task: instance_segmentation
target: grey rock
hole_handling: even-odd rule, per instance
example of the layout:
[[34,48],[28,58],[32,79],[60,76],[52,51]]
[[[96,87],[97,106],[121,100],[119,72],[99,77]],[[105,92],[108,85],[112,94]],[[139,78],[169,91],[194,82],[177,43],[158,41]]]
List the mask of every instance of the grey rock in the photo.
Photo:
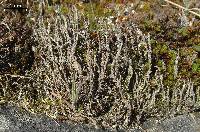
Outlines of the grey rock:
[[[51,119],[44,115],[35,115],[27,111],[21,110],[17,107],[9,104],[1,104],[0,107],[0,132],[98,132],[111,131],[111,129],[107,130],[103,129],[95,129],[94,127],[82,124],[74,124],[71,122],[66,122],[56,121],[52,119]],[[142,124],[141,128],[133,128],[129,130],[119,130],[117,131],[124,132],[128,131],[133,132],[200,132],[200,112],[195,112],[197,113],[193,113],[186,115],[181,115],[170,119],[166,119],[161,121],[157,120],[154,118],[150,119]]]

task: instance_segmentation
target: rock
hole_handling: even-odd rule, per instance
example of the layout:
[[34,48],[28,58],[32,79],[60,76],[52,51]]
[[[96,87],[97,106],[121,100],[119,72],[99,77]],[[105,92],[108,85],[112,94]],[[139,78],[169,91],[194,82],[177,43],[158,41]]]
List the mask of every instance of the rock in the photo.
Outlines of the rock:
[[[25,110],[21,109],[13,104],[10,103],[0,104],[0,131],[3,132],[24,132],[28,131],[35,132],[69,132],[67,131],[74,132],[100,132],[113,131],[115,130],[107,129],[99,129],[95,128],[91,125],[81,124],[74,123],[70,121],[65,121],[65,122],[57,120],[52,119],[44,115],[39,115],[33,114]],[[168,119],[157,121],[154,119],[150,119],[143,124],[140,128],[134,128],[127,130],[118,130],[116,131],[123,132],[127,131],[136,132],[199,132],[200,130],[200,113],[196,111],[196,113],[187,114],[178,116],[170,119]]]
[[103,132],[105,131],[98,129],[93,128],[95,127],[89,127],[85,125],[81,124],[77,124],[70,122],[65,122],[57,121],[46,116],[42,115],[36,115],[24,110],[20,110],[20,108],[13,105],[7,104],[2,104],[4,105],[0,105],[0,131],[3,132],[70,132],[78,132],[76,131],[83,132],[87,132],[91,131],[96,132]]
[[155,119],[151,119],[147,121],[143,124],[142,128],[149,132],[157,132],[155,131],[164,132],[199,132],[200,128],[199,123],[200,125],[200,118],[197,115],[199,115],[200,115],[200,113],[199,112],[196,116],[192,113],[189,114],[181,115],[168,119],[167,119],[160,121],[155,121]]

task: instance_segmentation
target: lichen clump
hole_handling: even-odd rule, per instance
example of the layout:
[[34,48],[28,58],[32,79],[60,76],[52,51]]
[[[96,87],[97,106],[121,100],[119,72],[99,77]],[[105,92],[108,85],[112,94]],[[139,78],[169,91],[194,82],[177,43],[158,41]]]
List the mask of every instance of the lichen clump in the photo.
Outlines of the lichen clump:
[[[97,17],[88,10],[91,3],[85,5],[82,3],[83,8],[79,9],[81,5],[70,5],[68,11],[62,11],[63,8],[57,8],[51,5],[51,10],[47,11],[48,7],[37,6],[44,10],[43,15],[31,14],[37,18],[34,20],[32,36],[37,44],[34,53],[34,63],[29,71],[23,76],[2,75],[0,77],[3,80],[0,85],[2,86],[1,95],[2,99],[11,100],[20,106],[35,113],[44,113],[47,115],[60,120],[69,120],[77,122],[88,123],[96,125],[99,127],[111,127],[114,129],[129,128],[142,123],[149,118],[154,117],[160,119],[198,110],[200,106],[199,63],[199,54],[197,50],[199,42],[199,20],[195,18],[192,25],[183,25],[178,22],[182,16],[173,15],[180,11],[173,8],[167,9],[158,3],[144,2],[137,2],[137,4],[127,4],[129,8],[122,4],[118,4],[109,10],[105,17],[99,16]],[[101,8],[105,7],[100,3],[93,3],[96,7]],[[157,8],[153,8],[152,4],[155,4]],[[159,13],[157,9],[162,9]]]

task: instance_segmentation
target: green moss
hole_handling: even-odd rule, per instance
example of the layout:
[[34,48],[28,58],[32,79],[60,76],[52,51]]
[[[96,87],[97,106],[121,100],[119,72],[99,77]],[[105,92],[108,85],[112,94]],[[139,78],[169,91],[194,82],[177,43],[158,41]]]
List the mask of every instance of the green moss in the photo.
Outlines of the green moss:
[[53,7],[52,6],[48,6],[47,9],[47,13],[53,13],[54,11]]
[[65,6],[61,6],[61,13],[65,14],[69,13],[69,9]]
[[198,45],[194,45],[193,48],[195,51],[200,52],[200,44]]
[[200,59],[196,59],[194,63],[192,65],[192,70],[193,72],[200,73]]
[[189,34],[188,29],[187,27],[183,27],[183,28],[178,29],[178,33],[182,36],[185,37]]
[[197,63],[193,63],[192,67],[192,71],[195,72],[200,72],[200,62],[199,64]]
[[162,60],[158,60],[157,66],[160,67],[164,66],[163,65],[163,61]]
[[168,46],[164,43],[160,43],[161,45],[160,50],[160,54],[168,52]]
[[142,4],[140,6],[140,10],[146,12],[150,11],[151,7],[150,9],[150,3],[148,2],[142,2]]

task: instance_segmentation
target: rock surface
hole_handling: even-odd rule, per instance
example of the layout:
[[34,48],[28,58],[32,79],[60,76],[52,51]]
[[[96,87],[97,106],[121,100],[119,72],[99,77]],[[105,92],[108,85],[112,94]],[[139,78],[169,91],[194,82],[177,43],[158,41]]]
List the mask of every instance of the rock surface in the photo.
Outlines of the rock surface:
[[[68,122],[66,122],[56,121],[45,116],[41,115],[35,115],[23,110],[23,111],[19,109],[19,108],[9,104],[4,104],[0,105],[0,132],[70,132],[99,132],[110,131],[112,130],[95,129],[94,127],[81,124],[75,124]],[[163,121],[150,120],[144,123],[140,129],[122,130],[117,130],[123,132],[127,131],[136,132],[199,132],[200,130],[200,113],[191,113],[193,114],[177,116],[171,119],[167,119]]]

